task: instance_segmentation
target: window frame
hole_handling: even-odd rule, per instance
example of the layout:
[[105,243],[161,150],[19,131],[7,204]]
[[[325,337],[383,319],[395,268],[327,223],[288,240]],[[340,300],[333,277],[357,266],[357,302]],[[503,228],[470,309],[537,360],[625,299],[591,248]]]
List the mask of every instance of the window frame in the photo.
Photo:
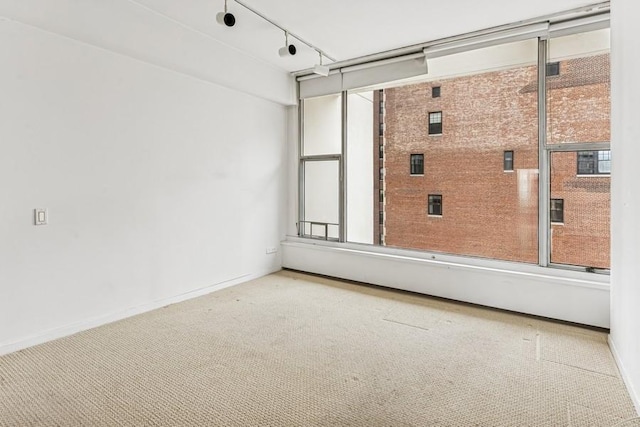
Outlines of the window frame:
[[[410,171],[409,171],[411,176],[424,176],[424,154],[422,153],[414,153],[410,154]],[[420,163],[414,163],[414,158],[416,159],[420,159]],[[417,168],[419,165],[419,171],[414,171],[414,166]]]
[[[427,203],[427,212],[428,216],[439,217],[443,217],[443,198],[442,194],[428,194]],[[435,213],[435,206],[439,207],[439,213]]]
[[431,97],[434,98],[440,98],[441,96],[441,86],[439,85],[437,86],[432,86],[432,92]]
[[[443,134],[443,116],[442,111],[433,111],[428,113],[428,135],[438,136]],[[436,117],[440,118],[437,122],[432,119]]]
[[549,77],[559,76],[560,74],[560,61],[557,61],[553,62],[548,62],[546,65],[546,76]]
[[[538,163],[539,177],[538,194],[539,198],[538,209],[539,214],[538,235],[539,259],[537,265],[541,267],[553,267],[571,270],[586,270],[581,266],[576,266],[552,263],[550,253],[551,238],[550,213],[550,166],[550,157],[553,152],[560,151],[610,151],[610,142],[590,142],[564,141],[560,143],[548,143],[546,129],[548,117],[546,109],[548,96],[546,85],[549,44],[550,38],[538,38],[537,82],[538,104]],[[346,119],[347,115],[346,106],[346,97],[351,91],[343,89],[341,93],[343,97],[343,150],[346,146]],[[441,136],[443,131],[443,122],[442,111],[430,111],[428,115],[440,113],[439,119],[440,133],[435,133],[434,126],[429,126],[428,136]],[[591,31],[576,25],[576,29],[572,29],[569,34],[578,34]],[[299,135],[303,127],[302,110],[299,110]],[[304,210],[299,207],[298,220],[304,220]],[[591,174],[587,175],[604,177],[610,175],[610,171],[597,174]],[[347,236],[341,229],[341,237],[340,244],[348,242],[343,239]],[[315,95],[306,95],[300,98],[300,103]],[[346,217],[343,210],[339,222],[346,222]],[[339,159],[343,165],[342,170],[346,170],[345,162],[340,154]],[[442,194],[433,194],[440,197],[440,212],[442,212]],[[342,193],[340,203],[346,203],[346,196]],[[299,191],[298,205],[300,206],[303,193]],[[562,205],[562,218],[564,222],[564,199]],[[596,273],[608,274],[608,270],[596,271]],[[515,152],[512,156],[515,170]],[[558,61],[558,75],[560,72],[560,65]],[[302,144],[302,138],[299,138],[299,144]],[[306,160],[301,157],[301,164]],[[378,140],[382,141],[383,137],[381,135]],[[550,78],[556,73],[551,72]],[[556,36],[562,38],[565,34]],[[341,192],[346,190],[341,186]],[[456,253],[450,256],[458,256]]]
[[[610,176],[611,172],[610,164],[611,162],[611,150],[576,150],[576,174],[579,176]],[[591,163],[593,172],[588,171],[590,170],[581,169],[581,164],[585,163],[587,162]],[[607,171],[601,171],[601,163],[605,162],[609,162],[609,167]],[[587,160],[581,159],[581,154],[585,153],[591,153],[591,159]],[[600,159],[602,153],[607,153],[607,159]]]
[[[514,170],[515,156],[514,150],[505,150],[503,153],[503,171],[506,172],[513,172]],[[510,159],[507,158],[508,153],[510,153]]]
[[[549,208],[549,215],[550,223],[558,225],[564,224],[564,199],[558,198],[551,198]],[[553,212],[560,212],[559,219],[554,218]],[[558,207],[559,204],[559,209]]]

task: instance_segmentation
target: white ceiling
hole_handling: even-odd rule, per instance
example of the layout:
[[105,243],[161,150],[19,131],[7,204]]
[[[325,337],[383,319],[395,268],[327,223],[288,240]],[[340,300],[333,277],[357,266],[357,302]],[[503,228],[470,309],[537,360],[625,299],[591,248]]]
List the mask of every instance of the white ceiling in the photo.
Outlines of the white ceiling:
[[[487,0],[480,2],[476,0],[322,0],[242,0],[248,5],[295,34],[318,47],[339,61],[392,49],[537,17],[593,4],[597,0]],[[312,67],[319,60],[316,52],[297,42],[298,54],[294,57],[282,58],[277,55],[278,48],[284,45],[284,33],[245,9],[233,0],[229,0],[229,10],[237,17],[237,24],[231,29],[215,23],[215,14],[223,9],[224,0],[129,0],[130,2],[190,29],[283,70],[294,71]]]

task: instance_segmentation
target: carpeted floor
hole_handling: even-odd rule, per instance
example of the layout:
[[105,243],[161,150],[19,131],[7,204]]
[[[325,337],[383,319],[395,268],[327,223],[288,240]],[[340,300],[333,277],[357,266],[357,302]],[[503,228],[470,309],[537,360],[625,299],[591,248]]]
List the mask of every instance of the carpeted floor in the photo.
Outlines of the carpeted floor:
[[626,425],[625,420],[636,415],[607,345],[606,334],[592,330],[400,292],[347,283],[285,271],[244,284],[35,347],[0,357],[0,426],[480,426],[603,426]]

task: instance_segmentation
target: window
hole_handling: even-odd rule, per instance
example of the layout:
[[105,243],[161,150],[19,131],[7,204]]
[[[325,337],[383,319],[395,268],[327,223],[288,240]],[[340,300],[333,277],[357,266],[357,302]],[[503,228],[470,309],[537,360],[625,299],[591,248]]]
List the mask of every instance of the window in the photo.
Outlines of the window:
[[550,208],[550,219],[552,223],[564,223],[564,199],[551,199]]
[[384,149],[382,144],[379,144],[379,159],[383,159],[384,155]]
[[439,86],[434,86],[432,89],[432,98],[437,98],[441,96],[441,87]]
[[385,212],[381,211],[379,213],[379,224],[383,224],[384,222],[384,213]]
[[560,73],[560,66],[559,62],[555,62],[551,63],[547,63],[546,68],[546,73],[547,77],[552,76],[558,76]]
[[381,100],[379,103],[379,114],[383,114],[384,112],[384,101]]
[[503,163],[504,171],[513,171],[514,169],[514,152],[512,151],[504,151]]
[[384,132],[384,124],[385,123],[381,122],[379,124],[379,136],[383,136]]
[[583,175],[610,174],[611,166],[611,157],[610,150],[603,150],[599,151],[577,151],[577,175]]
[[429,127],[428,131],[429,135],[437,135],[442,134],[442,112],[429,112]]
[[428,195],[428,214],[430,215],[434,215],[441,216],[442,214],[442,195]]
[[382,181],[384,180],[384,172],[383,168],[380,168],[379,171],[379,180]]
[[410,175],[424,175],[424,154],[410,154]]
[[384,192],[381,188],[379,191],[379,202],[382,203],[384,202]]

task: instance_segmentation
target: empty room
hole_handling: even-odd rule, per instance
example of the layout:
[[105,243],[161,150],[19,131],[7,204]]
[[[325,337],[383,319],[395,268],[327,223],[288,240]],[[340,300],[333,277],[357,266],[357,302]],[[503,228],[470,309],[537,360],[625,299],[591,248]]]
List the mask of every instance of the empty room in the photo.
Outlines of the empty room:
[[639,144],[640,76],[639,5],[635,0],[448,1],[140,0],[0,0],[0,426],[521,426],[640,427],[640,239]]

